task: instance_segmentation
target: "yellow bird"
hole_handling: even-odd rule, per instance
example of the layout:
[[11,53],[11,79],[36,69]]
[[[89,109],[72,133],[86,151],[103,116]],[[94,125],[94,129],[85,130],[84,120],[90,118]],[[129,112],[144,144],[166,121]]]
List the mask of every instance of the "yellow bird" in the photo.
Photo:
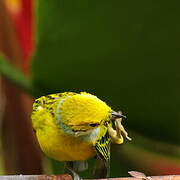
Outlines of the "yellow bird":
[[95,177],[107,177],[109,174],[110,146],[111,142],[118,144],[123,143],[123,139],[122,134],[126,136],[130,140],[127,133],[121,124],[121,122],[123,115],[114,111],[104,102],[95,96],[85,92],[78,93],[68,92],[60,93],[43,96],[35,100],[31,117],[34,130],[35,130],[38,141],[43,152],[48,156],[59,161],[65,161],[67,172],[69,172],[73,175],[75,179],[80,179],[76,171],[83,169],[83,161],[96,156],[101,165],[95,172]]

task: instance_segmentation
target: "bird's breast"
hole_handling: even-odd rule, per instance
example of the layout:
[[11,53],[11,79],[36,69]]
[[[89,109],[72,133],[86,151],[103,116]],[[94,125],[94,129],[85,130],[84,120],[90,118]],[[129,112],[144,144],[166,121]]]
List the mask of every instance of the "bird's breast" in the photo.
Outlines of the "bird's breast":
[[[73,161],[86,160],[94,156],[95,156],[95,149],[92,141],[88,141],[79,137],[75,137],[71,135],[65,133],[61,130],[52,128],[48,126],[46,130],[38,130],[37,133],[37,137],[40,145],[45,154],[46,154],[52,158],[61,161]],[[85,137],[89,140],[92,140],[87,138],[89,137]]]

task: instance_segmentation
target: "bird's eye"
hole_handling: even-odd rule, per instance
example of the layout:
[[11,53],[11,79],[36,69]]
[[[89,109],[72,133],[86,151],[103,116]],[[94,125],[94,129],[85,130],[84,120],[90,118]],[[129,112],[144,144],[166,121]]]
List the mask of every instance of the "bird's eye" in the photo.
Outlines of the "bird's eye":
[[96,123],[91,123],[93,124],[89,124],[89,126],[94,127],[98,126],[100,124]]

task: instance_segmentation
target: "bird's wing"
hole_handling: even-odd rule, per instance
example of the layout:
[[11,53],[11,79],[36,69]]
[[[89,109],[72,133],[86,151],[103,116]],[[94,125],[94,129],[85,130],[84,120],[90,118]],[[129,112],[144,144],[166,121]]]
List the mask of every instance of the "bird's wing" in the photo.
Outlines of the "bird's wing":
[[110,164],[110,146],[111,140],[109,135],[108,132],[98,140],[95,146],[98,158],[97,156],[97,171],[99,168],[99,172],[97,174],[95,171],[95,175],[99,177],[97,178],[101,178],[99,176],[103,177],[107,177],[109,176]]
[[98,156],[103,159],[107,161],[111,160],[110,159],[110,144],[111,140],[109,135],[108,132],[103,136],[101,137],[102,138],[97,141],[95,146]]
[[59,94],[55,94],[39,97],[41,98],[36,99],[34,103],[33,104],[33,110],[31,116],[34,132],[35,130],[36,132],[37,128],[41,127],[41,128],[46,126],[48,121],[49,126],[52,126],[50,125],[51,123],[49,122],[53,122],[53,120],[55,116],[55,111],[54,109],[56,108],[58,101],[61,97],[61,96],[60,92]]

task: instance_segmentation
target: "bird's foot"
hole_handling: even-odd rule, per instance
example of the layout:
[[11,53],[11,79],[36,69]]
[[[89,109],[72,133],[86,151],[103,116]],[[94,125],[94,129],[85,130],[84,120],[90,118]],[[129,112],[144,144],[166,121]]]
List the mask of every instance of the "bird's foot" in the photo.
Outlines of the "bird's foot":
[[82,179],[76,172],[72,172],[73,176],[73,180],[82,180]]
[[73,162],[69,161],[70,162],[65,162],[65,172],[71,175],[73,179],[74,180],[82,180],[82,179],[73,169]]

